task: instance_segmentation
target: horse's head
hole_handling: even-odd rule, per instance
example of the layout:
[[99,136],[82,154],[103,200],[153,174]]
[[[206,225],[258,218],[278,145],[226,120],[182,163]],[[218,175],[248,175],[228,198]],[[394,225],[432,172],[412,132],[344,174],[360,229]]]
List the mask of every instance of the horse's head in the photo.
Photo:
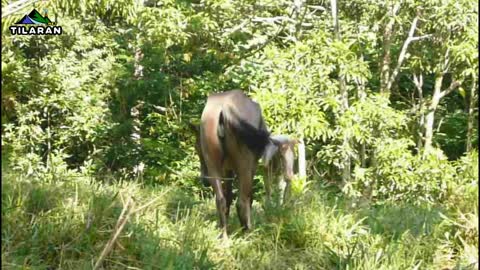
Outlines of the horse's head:
[[270,142],[267,146],[265,150],[262,158],[266,167],[267,167],[272,159],[275,155],[279,154],[283,165],[283,173],[287,180],[292,180],[294,175],[294,164],[295,158],[294,151],[294,147],[299,141],[286,135],[272,135],[270,138]]
[[205,164],[203,155],[201,149],[200,127],[198,124],[190,123],[189,122],[189,127],[195,136],[195,150],[200,160],[201,169],[201,173],[200,178],[205,186],[206,186],[210,185],[206,177],[207,175],[207,168]]

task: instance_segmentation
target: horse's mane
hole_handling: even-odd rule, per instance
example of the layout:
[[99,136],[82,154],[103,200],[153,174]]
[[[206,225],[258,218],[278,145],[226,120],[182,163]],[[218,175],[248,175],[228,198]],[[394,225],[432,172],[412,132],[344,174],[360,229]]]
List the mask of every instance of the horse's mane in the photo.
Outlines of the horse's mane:
[[264,125],[260,125],[259,127],[255,127],[244,119],[241,118],[235,111],[230,109],[227,107],[222,110],[220,117],[220,124],[227,126],[232,129],[233,133],[237,136],[239,140],[243,143],[253,152],[258,156],[261,156],[269,142],[270,134],[268,130],[264,128]]

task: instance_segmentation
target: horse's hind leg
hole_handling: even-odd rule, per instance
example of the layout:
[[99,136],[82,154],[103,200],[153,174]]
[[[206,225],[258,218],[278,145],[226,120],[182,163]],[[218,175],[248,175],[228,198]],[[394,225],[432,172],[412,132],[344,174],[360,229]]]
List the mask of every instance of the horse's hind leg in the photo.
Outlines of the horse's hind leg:
[[227,233],[227,201],[223,193],[222,186],[220,181],[219,178],[215,178],[217,179],[212,179],[210,180],[210,184],[211,184],[215,193],[216,201],[216,206],[220,221],[220,227],[222,231],[221,235],[224,239],[228,238]]
[[245,230],[249,230],[252,228],[251,219],[251,207],[253,199],[252,192],[252,186],[253,176],[250,170],[240,170],[236,173],[239,179],[239,198],[237,202],[237,213],[239,217],[241,225],[243,226]]
[[227,219],[228,219],[231,205],[233,200],[233,190],[232,192],[233,186],[233,179],[234,175],[232,171],[231,171],[229,172],[228,172],[226,177],[231,179],[224,180],[223,185],[222,183],[223,189],[223,193],[226,199],[226,215]]

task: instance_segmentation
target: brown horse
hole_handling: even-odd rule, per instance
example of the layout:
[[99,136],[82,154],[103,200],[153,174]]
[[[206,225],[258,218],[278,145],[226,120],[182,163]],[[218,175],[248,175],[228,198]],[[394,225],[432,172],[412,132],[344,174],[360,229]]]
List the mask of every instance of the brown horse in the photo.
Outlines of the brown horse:
[[[272,200],[272,196],[275,196],[274,204],[281,205],[289,197],[291,186],[291,182],[294,176],[294,163],[295,159],[294,150],[295,145],[298,144],[298,140],[291,138],[286,135],[270,135],[270,141],[262,156],[265,175],[264,179],[265,195],[265,201],[267,205],[271,206]],[[190,127],[193,131],[196,138],[195,149],[200,161],[200,179],[205,186],[209,186],[208,175],[206,167],[201,150],[199,125],[190,123]],[[228,171],[222,185],[227,202],[228,207],[233,200],[232,195],[232,182],[234,175],[234,171]],[[229,208],[227,208],[227,218],[228,216]]]
[[[239,198],[237,202],[237,213],[241,223],[245,230],[251,229],[251,205],[253,200],[252,187],[253,178],[259,158],[263,155],[266,164],[277,153],[278,149],[284,149],[285,140],[272,140],[263,119],[260,106],[239,90],[224,92],[210,95],[203,111],[200,126],[194,126],[196,137],[196,150],[201,162],[201,177],[204,182],[208,181],[215,193],[217,210],[220,220],[223,238],[227,238],[227,220],[232,199],[232,181],[235,174],[239,182]],[[293,176],[293,161],[289,167],[288,174]]]

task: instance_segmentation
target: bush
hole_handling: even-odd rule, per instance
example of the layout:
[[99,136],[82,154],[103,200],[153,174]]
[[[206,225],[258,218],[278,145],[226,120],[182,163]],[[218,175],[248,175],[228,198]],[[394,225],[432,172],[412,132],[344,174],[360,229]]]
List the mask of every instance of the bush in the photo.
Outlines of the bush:
[[[375,154],[376,167],[364,168],[356,168],[353,181],[344,187],[344,191],[348,194],[355,197],[361,197],[365,196],[376,202],[398,201],[411,202],[418,204],[427,203],[432,204],[446,202],[455,190],[461,186],[466,186],[458,182],[459,180],[463,182],[463,176],[458,175],[466,172],[460,167],[457,174],[455,163],[449,161],[440,149],[436,149],[428,154],[413,155],[408,148],[414,145],[412,141],[404,139],[395,140],[393,139],[379,141]],[[470,160],[471,167],[476,161]]]

